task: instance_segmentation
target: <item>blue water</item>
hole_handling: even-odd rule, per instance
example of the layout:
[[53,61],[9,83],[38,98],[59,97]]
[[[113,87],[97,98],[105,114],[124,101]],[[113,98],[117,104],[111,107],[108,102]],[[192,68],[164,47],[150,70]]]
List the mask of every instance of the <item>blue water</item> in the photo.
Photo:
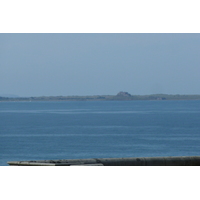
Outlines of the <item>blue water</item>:
[[94,101],[88,102],[82,101],[78,102],[73,101],[69,102],[0,102],[0,165],[7,165],[7,161],[68,159],[89,158],[133,157],[168,156],[191,156],[200,155],[200,101]]

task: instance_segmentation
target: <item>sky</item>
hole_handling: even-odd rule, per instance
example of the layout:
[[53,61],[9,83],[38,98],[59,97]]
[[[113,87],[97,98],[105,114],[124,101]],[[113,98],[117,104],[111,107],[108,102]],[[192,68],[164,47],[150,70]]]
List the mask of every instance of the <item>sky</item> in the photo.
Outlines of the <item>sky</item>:
[[8,94],[17,95],[22,97],[37,96],[61,96],[84,95],[114,95],[121,91],[126,91],[133,95],[158,94],[200,94],[200,34],[196,33],[94,33],[0,33],[0,95]]

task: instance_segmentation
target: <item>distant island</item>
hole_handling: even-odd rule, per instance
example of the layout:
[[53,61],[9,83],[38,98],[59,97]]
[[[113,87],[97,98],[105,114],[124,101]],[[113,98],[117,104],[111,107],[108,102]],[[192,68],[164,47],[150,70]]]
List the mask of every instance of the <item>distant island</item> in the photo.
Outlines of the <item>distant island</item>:
[[143,100],[200,100],[200,95],[181,95],[177,94],[177,95],[165,94],[161,94],[141,95],[132,95],[127,92],[124,92],[122,91],[115,95],[103,95],[83,96],[51,96],[31,97],[1,97],[0,95],[0,101],[124,101]]

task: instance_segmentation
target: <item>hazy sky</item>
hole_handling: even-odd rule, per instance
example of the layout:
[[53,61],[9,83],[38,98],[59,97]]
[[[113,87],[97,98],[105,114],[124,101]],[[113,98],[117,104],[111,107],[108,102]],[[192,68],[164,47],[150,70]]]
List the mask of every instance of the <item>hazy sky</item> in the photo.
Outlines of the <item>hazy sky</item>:
[[30,96],[89,95],[104,95],[108,94],[112,95],[116,94],[120,91],[126,91],[132,94],[153,94],[157,93],[174,94],[200,94],[200,34],[146,34],[111,34],[51,34],[47,33],[43,34],[14,34],[0,34],[0,94],[13,94],[21,96]]

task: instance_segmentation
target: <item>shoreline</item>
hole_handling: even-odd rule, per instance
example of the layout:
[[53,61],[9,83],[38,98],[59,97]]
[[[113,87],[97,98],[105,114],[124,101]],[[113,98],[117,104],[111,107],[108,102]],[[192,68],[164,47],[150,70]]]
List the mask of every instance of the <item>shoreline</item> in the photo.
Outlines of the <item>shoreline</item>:
[[27,102],[38,101],[128,101],[147,100],[163,101],[170,100],[200,100],[200,95],[178,95],[158,94],[153,94],[151,95],[131,95],[127,96],[119,95],[104,95],[84,96],[50,96],[30,97],[1,97],[0,95],[0,102],[16,102],[23,101]]

